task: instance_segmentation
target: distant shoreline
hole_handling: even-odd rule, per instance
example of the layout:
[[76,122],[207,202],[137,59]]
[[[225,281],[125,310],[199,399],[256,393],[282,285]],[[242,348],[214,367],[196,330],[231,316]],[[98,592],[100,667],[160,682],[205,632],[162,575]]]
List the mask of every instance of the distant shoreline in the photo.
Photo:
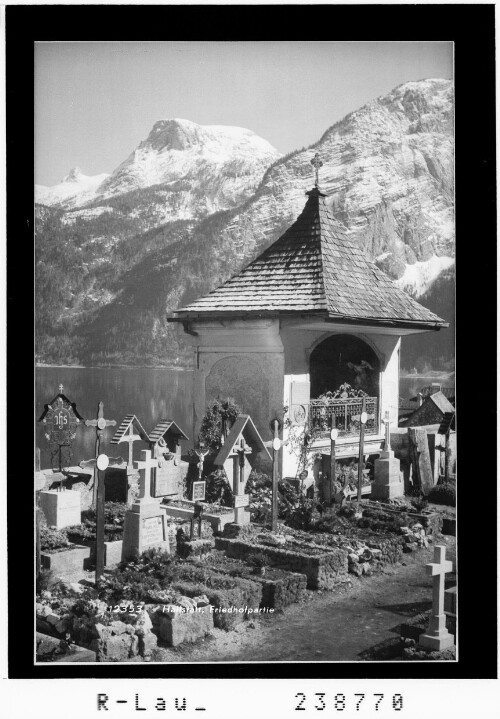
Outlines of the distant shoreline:
[[95,366],[73,365],[55,365],[53,364],[35,363],[35,369],[47,368],[62,369],[131,369],[129,370],[138,369],[151,369],[166,370],[189,371],[193,371],[194,368],[189,368],[177,366],[135,365],[101,365]]
[[400,374],[400,379],[417,379],[440,380],[446,381],[454,380],[454,372],[441,373],[437,372],[434,374]]

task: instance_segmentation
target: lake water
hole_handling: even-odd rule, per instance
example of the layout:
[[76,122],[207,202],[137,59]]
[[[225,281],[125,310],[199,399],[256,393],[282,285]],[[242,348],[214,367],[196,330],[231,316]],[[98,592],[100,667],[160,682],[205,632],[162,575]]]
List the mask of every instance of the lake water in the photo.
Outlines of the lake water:
[[[99,400],[103,401],[105,418],[116,420],[118,426],[126,414],[136,414],[147,432],[151,431],[158,421],[163,418],[173,419],[191,440],[182,444],[184,452],[193,446],[192,428],[193,372],[189,370],[178,370],[143,368],[107,368],[37,367],[36,372],[36,420],[43,413],[45,403],[49,403],[58,393],[59,384],[64,385],[64,393],[71,402],[75,402],[79,412],[84,418],[95,419]],[[72,465],[94,456],[95,446],[95,429],[79,426],[73,445]],[[420,377],[406,377],[400,379],[400,396],[404,398],[415,396],[421,387],[439,380]],[[128,444],[110,445],[109,441],[112,437],[116,428],[111,427],[106,430],[105,438],[101,443],[101,450],[109,455],[127,457]],[[42,423],[36,423],[36,445],[41,451],[41,468],[50,468],[50,454],[47,441],[44,436]],[[138,442],[133,445],[136,459],[140,449],[147,448],[144,443]],[[443,380],[444,385],[452,383]]]
[[[36,420],[44,412],[44,404],[49,403],[58,393],[59,384],[63,385],[65,394],[71,402],[75,402],[78,412],[86,419],[96,418],[99,400],[104,402],[104,418],[117,420],[117,427],[109,427],[105,432],[105,439],[101,441],[101,451],[111,456],[128,457],[128,444],[110,445],[109,441],[126,414],[135,414],[148,434],[161,418],[173,419],[191,440],[182,444],[183,452],[192,446],[192,419],[193,371],[141,368],[85,368],[63,367],[36,367]],[[93,458],[95,450],[95,428],[79,425],[74,443],[72,464],[78,464],[81,460]],[[51,467],[49,446],[43,431],[43,423],[36,423],[36,445],[41,451],[41,468]],[[138,441],[134,446],[134,456],[138,459],[138,452],[148,446]]]

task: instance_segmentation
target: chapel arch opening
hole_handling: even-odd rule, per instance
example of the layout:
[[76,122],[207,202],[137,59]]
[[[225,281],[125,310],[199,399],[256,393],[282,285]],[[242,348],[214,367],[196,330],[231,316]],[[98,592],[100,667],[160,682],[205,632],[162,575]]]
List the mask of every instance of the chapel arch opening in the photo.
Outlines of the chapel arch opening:
[[311,398],[317,398],[327,392],[335,392],[342,385],[346,383],[356,390],[361,390],[371,397],[379,398],[380,361],[374,349],[366,342],[355,335],[345,334],[335,334],[326,338],[313,349],[310,356],[310,366]]

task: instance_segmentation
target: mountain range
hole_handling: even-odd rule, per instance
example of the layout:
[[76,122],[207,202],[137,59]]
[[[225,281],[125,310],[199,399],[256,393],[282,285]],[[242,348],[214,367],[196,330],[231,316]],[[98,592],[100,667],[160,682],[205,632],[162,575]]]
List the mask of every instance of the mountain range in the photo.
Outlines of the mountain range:
[[334,214],[346,227],[349,235],[397,283],[451,323],[451,327],[416,343],[412,337],[403,341],[402,365],[406,367],[452,369],[454,350],[454,222],[453,107],[452,82],[434,79],[406,83],[333,124],[315,144],[282,157],[267,141],[242,128],[197,125],[187,120],[173,119],[157,121],[146,139],[109,175],[85,176],[76,168],[54,188],[36,187],[36,311],[37,361],[45,363],[187,365],[192,359],[181,329],[166,322],[166,316],[180,306],[209,291],[236,272],[279,237],[301,212],[314,179],[310,161],[316,152],[321,156],[320,186],[328,195]]

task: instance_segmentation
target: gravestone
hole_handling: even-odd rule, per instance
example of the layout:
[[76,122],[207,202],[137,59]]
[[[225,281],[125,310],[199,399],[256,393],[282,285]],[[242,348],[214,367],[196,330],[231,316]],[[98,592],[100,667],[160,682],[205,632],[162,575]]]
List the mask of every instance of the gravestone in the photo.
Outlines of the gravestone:
[[233,490],[234,523],[239,525],[248,524],[250,520],[250,513],[246,509],[250,503],[250,497],[245,492],[246,484],[255,463],[257,453],[262,451],[267,455],[267,459],[272,460],[262,439],[249,415],[238,415],[213,464],[223,467],[229,480]]
[[434,548],[434,562],[426,565],[426,573],[433,577],[433,593],[431,618],[426,632],[420,635],[419,640],[419,644],[424,647],[436,651],[442,651],[454,645],[454,637],[448,631],[446,627],[446,617],[444,605],[445,601],[445,574],[453,571],[453,566],[452,562],[445,559],[446,547],[442,545],[436,545]]
[[422,427],[408,427],[409,445],[409,451],[412,468],[414,485],[426,496],[432,488],[434,484],[426,429]]
[[47,525],[60,529],[81,523],[81,497],[80,492],[69,490],[61,492],[57,490],[46,490],[39,493],[40,507],[44,514],[46,519]]
[[374,481],[372,485],[371,495],[373,499],[386,500],[404,496],[404,483],[400,467],[400,460],[395,458],[394,451],[391,450],[389,413],[387,411],[384,419],[385,427],[385,439],[384,450],[374,464]]
[[165,497],[182,499],[183,491],[183,481],[187,473],[188,463],[182,461],[180,441],[189,439],[174,421],[169,419],[162,419],[149,434],[148,441],[153,458],[157,460],[157,464],[154,469],[152,481],[151,492],[154,497]]
[[151,496],[150,492],[151,480],[151,470],[156,468],[159,460],[151,457],[151,450],[143,450],[141,453],[142,459],[135,464],[140,471],[140,483],[139,496],[125,515],[122,555],[122,562],[139,557],[146,549],[156,547],[170,553],[166,513],[161,508],[161,504],[159,500]]

